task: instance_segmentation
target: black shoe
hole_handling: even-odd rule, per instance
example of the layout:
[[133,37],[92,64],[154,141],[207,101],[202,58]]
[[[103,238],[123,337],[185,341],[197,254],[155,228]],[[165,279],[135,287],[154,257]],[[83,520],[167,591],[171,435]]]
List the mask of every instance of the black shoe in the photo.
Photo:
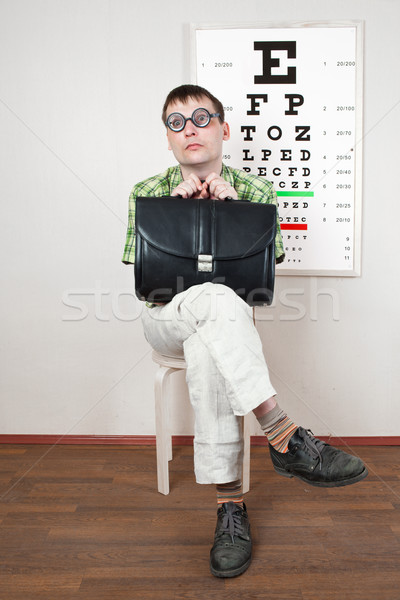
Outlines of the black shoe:
[[348,485],[358,482],[368,475],[367,469],[360,459],[335,448],[314,437],[311,432],[299,427],[290,439],[287,453],[279,453],[269,444],[271,458],[276,472],[287,477],[296,477],[314,486],[327,487],[336,487]]
[[241,574],[249,567],[251,560],[251,551],[252,545],[250,533],[250,525],[245,505],[242,507],[232,502],[224,503],[218,508],[214,544],[210,552],[210,569],[212,574],[217,577],[227,578],[236,576]]

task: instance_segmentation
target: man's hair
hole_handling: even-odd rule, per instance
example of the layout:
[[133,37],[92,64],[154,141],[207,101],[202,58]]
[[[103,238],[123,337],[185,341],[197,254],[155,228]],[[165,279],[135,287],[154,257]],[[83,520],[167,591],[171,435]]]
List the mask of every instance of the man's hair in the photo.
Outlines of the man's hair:
[[204,96],[211,100],[214,106],[215,112],[219,113],[221,122],[223,123],[225,119],[224,114],[224,109],[222,104],[216,97],[203,87],[197,85],[185,84],[173,89],[168,95],[165,101],[162,112],[162,120],[165,125],[167,114],[167,108],[171,103],[178,102],[187,103],[188,99],[191,98],[200,101]]

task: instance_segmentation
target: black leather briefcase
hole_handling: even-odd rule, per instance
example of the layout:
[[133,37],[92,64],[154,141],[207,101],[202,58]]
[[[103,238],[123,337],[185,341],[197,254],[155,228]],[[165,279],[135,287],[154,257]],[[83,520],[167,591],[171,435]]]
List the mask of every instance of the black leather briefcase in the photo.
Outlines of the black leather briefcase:
[[205,199],[184,199],[180,197],[137,197],[136,204],[135,287],[138,298],[152,302],[168,302],[178,293],[194,285],[206,282],[222,283],[230,287],[250,305],[271,304],[273,296],[275,271],[276,206],[269,204],[255,203],[244,201],[224,201]]

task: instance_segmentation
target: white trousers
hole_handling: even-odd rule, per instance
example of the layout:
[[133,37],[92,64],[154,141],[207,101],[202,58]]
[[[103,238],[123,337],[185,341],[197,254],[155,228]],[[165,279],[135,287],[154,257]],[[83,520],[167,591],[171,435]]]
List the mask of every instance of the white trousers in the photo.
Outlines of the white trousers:
[[203,484],[231,482],[240,479],[243,450],[243,440],[240,416],[248,413],[276,393],[270,381],[268,370],[263,354],[261,341],[253,323],[252,309],[229,288],[221,284],[204,283],[177,294],[169,304],[151,308],[145,307],[142,316],[145,337],[154,349],[169,356],[184,356],[187,364],[186,378],[195,417],[194,460],[196,481]]

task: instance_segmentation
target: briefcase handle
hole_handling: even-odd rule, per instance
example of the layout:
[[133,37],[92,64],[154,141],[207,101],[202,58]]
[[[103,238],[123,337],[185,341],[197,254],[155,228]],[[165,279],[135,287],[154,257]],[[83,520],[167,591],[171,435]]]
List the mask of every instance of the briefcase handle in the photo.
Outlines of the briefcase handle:
[[[234,198],[227,196],[229,197],[225,198],[225,201],[235,201],[235,199],[232,199]],[[183,196],[182,195],[178,195],[175,197],[179,198],[183,198]]]

